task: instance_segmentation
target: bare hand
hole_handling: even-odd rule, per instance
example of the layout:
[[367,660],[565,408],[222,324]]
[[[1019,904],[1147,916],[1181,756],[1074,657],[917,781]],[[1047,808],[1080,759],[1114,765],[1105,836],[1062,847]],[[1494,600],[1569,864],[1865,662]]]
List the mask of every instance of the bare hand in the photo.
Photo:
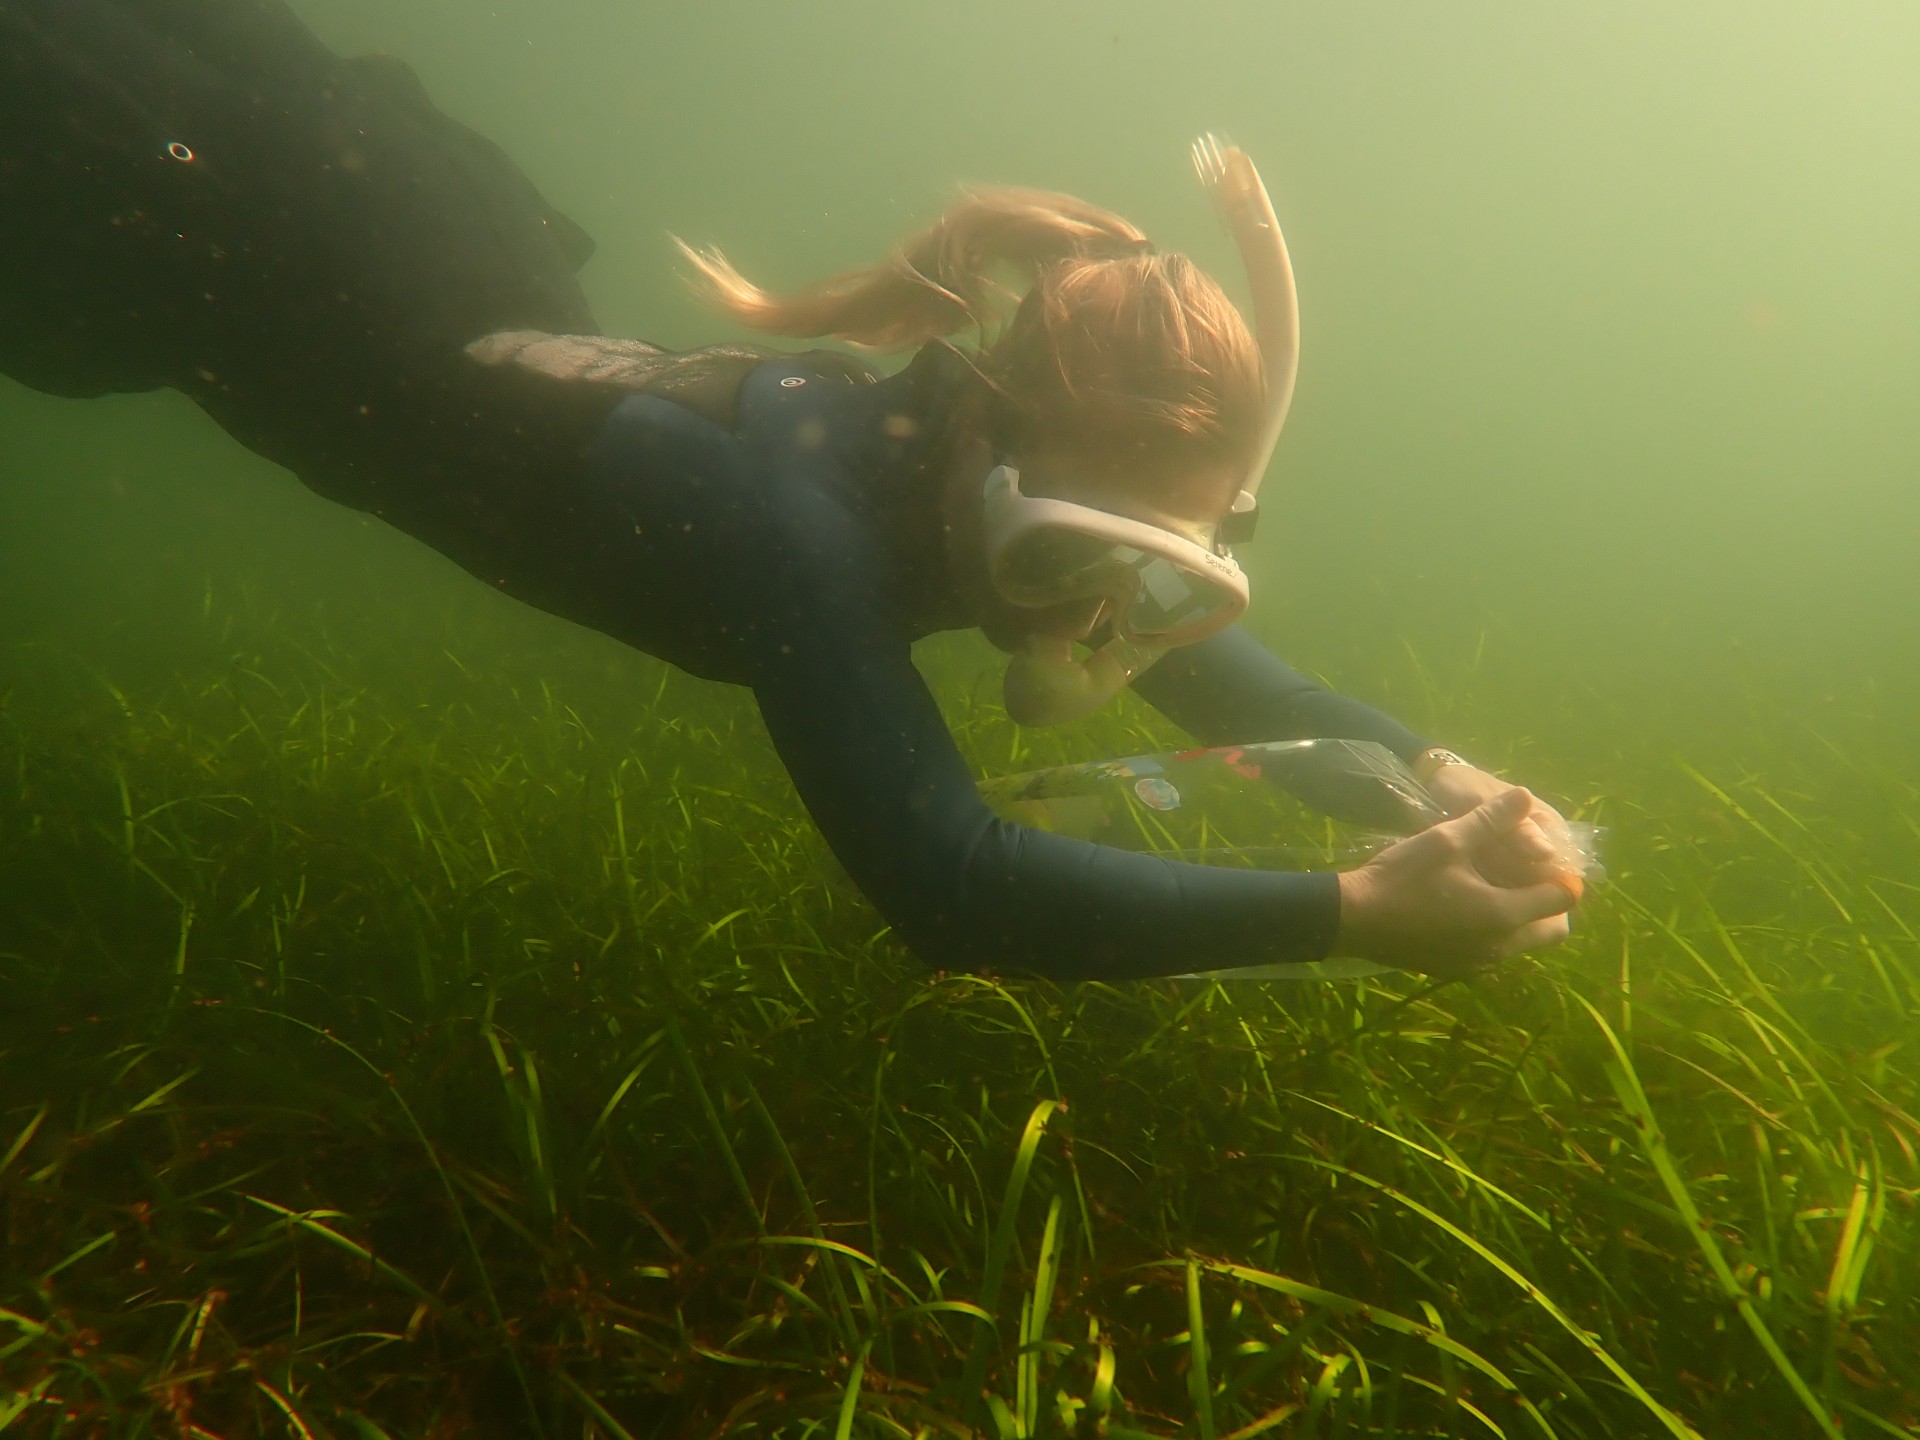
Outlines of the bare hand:
[[1528,820],[1535,799],[1525,789],[1511,787],[1462,815],[1390,846],[1358,869],[1340,874],[1341,922],[1335,952],[1444,978],[1463,977],[1496,960],[1566,939],[1575,893],[1560,877],[1509,888],[1491,882],[1484,867],[1500,865],[1531,848],[1515,834]]
[[[1524,821],[1513,830],[1509,843],[1483,859],[1479,867],[1483,875],[1495,885],[1513,888],[1554,880],[1569,886],[1577,901],[1583,888],[1574,846],[1565,820],[1554,807],[1534,796]],[[1440,767],[1427,779],[1426,786],[1450,816],[1457,819],[1481,804],[1520,788],[1471,765],[1452,764]]]

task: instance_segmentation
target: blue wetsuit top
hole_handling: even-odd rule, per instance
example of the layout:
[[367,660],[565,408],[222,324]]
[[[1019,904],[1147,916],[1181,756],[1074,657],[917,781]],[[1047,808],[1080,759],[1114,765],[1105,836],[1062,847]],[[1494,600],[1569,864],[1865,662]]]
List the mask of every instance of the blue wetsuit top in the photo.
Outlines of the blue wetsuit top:
[[[898,375],[878,381],[800,357],[762,362],[742,382],[732,430],[658,395],[635,395],[618,404],[597,439],[580,516],[597,534],[594,555],[568,608],[576,617],[698,674],[749,686],[799,793],[843,866],[917,954],[937,967],[1022,969],[1064,979],[1125,979],[1325,956],[1337,932],[1340,899],[1335,875],[1266,873],[1182,864],[1048,834],[998,819],[986,805],[910,655],[915,590],[943,568],[937,523],[890,524],[907,506],[931,516],[933,467],[943,415],[966,373],[963,360],[933,345]],[[1378,740],[1409,759],[1424,743],[1378,710],[1317,688],[1238,628],[1169,656],[1134,683],[1150,702],[1205,744],[1333,736]],[[931,549],[914,554],[913,532]]]

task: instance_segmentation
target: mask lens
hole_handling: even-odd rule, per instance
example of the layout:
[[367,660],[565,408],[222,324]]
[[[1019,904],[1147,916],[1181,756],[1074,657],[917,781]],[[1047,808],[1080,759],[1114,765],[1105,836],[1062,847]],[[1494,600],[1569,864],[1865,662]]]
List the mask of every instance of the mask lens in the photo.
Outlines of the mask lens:
[[1125,575],[1129,560],[1140,553],[1099,538],[1064,529],[1042,528],[1020,537],[1000,558],[996,574],[998,587],[1007,599],[1017,604],[1047,605],[1100,592]]

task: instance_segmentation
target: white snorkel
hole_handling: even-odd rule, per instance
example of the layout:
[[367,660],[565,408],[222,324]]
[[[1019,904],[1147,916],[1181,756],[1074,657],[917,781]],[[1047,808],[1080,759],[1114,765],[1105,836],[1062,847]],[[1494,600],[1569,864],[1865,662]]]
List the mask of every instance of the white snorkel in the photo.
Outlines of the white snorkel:
[[1272,202],[1255,166],[1245,152],[1209,133],[1194,142],[1192,155],[1195,171],[1236,243],[1250,287],[1255,335],[1262,356],[1267,402],[1260,439],[1245,483],[1225,524],[1225,537],[1230,543],[1250,539],[1257,514],[1257,496],[1288,415],[1297,380],[1300,344],[1298,298],[1290,257]]
[[[1297,293],[1289,254],[1271,200],[1249,155],[1209,133],[1192,144],[1194,170],[1238,247],[1251,291],[1254,329],[1265,375],[1266,405],[1260,437],[1246,478],[1221,528],[1221,539],[1234,544],[1251,538],[1257,517],[1257,495],[1288,413],[1298,372],[1299,328]],[[1135,639],[1115,638],[1083,658],[1076,658],[1072,640],[1037,634],[1010,658],[1002,687],[1008,715],[1023,726],[1040,727],[1069,722],[1097,711],[1172,647]]]

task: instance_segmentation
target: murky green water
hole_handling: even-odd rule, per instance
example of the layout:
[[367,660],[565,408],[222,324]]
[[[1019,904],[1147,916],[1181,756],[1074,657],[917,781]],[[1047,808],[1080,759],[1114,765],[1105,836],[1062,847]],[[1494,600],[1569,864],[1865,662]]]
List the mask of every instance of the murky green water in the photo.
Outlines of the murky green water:
[[[27,1435],[632,1435],[1920,1435],[1919,1167],[1920,789],[1914,758],[1920,443],[1920,19],[1909,6],[909,6],[311,3],[300,12],[335,46],[405,55],[446,109],[496,137],[601,246],[584,279],[605,327],[678,345],[719,337],[673,280],[666,230],[724,245],[749,274],[792,283],[874,256],[965,179],[1062,187],[1117,208],[1239,283],[1183,153],[1201,128],[1228,132],[1262,163],[1299,265],[1305,332],[1301,387],[1252,556],[1257,628],[1288,658],[1608,825],[1612,874],[1571,945],[1470,986],[1059,988],[925,973],[826,862],[747,699],[500,600],[411,543],[312,497],[169,395],[74,405],[0,391],[0,1424]],[[985,647],[967,638],[926,647],[948,711],[982,774],[1164,747],[1177,738],[1135,703],[1071,732],[1021,736],[998,714]]]

